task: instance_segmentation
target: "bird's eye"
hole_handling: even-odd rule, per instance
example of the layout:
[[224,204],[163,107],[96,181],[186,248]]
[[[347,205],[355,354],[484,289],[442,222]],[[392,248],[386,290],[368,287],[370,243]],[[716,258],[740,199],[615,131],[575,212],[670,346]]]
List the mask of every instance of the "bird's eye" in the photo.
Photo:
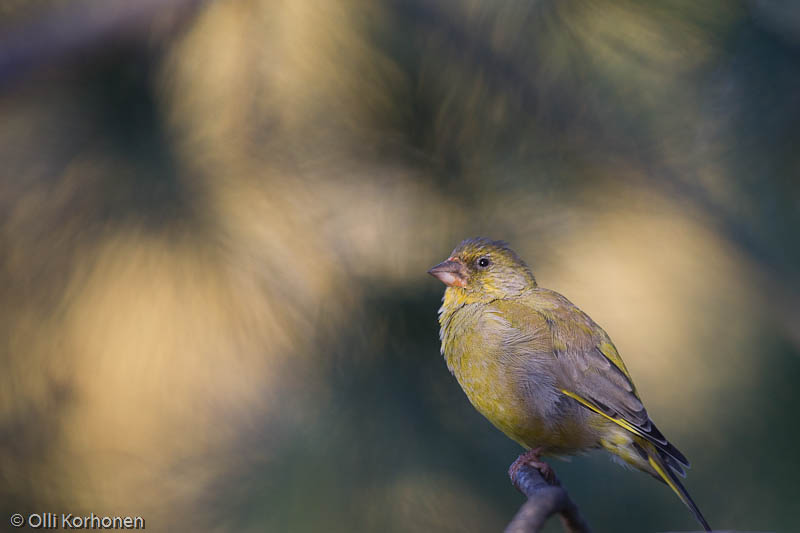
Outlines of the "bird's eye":
[[482,257],[478,259],[476,265],[480,268],[486,268],[490,265],[491,261],[488,257]]

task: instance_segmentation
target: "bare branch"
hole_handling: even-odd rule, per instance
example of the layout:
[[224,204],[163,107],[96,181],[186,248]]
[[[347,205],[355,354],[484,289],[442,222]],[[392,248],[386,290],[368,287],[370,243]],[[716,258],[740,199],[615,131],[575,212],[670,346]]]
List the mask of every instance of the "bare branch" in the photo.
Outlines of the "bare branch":
[[590,533],[591,529],[575,504],[557,479],[553,475],[553,484],[549,484],[543,477],[538,468],[524,462],[510,471],[511,480],[515,487],[528,498],[514,517],[505,530],[506,533],[535,533],[540,531],[549,517],[559,512],[564,529],[567,533]]

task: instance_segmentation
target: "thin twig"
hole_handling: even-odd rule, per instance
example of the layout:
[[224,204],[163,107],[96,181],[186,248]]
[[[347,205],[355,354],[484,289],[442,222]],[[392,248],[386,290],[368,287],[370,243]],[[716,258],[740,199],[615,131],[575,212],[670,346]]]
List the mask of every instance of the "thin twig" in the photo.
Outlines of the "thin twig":
[[572,501],[567,492],[554,477],[552,485],[548,483],[537,468],[528,464],[522,464],[511,473],[511,481],[528,499],[522,506],[506,528],[505,533],[535,533],[540,531],[549,517],[559,512],[564,530],[569,533],[591,533],[591,528],[581,514],[576,504]]

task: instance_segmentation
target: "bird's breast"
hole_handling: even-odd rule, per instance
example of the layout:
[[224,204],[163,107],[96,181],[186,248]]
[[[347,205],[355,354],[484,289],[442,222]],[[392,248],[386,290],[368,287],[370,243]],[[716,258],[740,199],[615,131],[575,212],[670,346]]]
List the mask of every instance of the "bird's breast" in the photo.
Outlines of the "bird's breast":
[[597,440],[584,420],[585,412],[575,402],[563,395],[557,387],[546,357],[538,362],[532,353],[528,361],[520,360],[520,355],[510,353],[503,341],[502,317],[494,324],[495,317],[481,309],[463,308],[442,324],[442,350],[448,366],[474,407],[495,426],[512,439],[527,448],[544,447],[545,453],[558,454],[574,453],[595,446]]

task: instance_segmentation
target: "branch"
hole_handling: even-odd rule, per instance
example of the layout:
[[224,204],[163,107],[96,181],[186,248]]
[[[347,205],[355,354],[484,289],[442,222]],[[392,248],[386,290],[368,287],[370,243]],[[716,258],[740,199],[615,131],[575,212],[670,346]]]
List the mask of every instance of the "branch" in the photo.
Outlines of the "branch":
[[560,512],[563,528],[568,533],[591,533],[591,528],[581,514],[577,506],[570,498],[567,492],[553,474],[553,483],[549,484],[543,477],[538,468],[526,463],[510,470],[510,478],[515,487],[529,499],[522,506],[507,527],[504,533],[536,533],[540,531],[549,517]]

